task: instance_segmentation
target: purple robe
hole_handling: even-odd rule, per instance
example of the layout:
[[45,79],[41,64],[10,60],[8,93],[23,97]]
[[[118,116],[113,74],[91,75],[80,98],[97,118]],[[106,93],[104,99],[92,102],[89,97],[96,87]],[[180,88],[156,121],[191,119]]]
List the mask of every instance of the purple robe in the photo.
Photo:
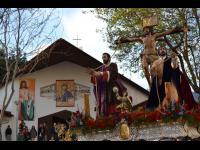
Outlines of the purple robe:
[[118,103],[116,99],[115,93],[113,91],[113,87],[118,87],[119,91],[119,95],[122,96],[123,92],[125,92],[127,90],[121,82],[118,75],[118,71],[117,64],[113,63],[112,63],[108,66],[103,65],[99,70],[101,72],[101,76],[98,77],[97,76],[95,81],[93,81],[94,87],[94,94],[96,99],[97,117],[102,116],[107,116],[111,113],[111,109],[117,105]]

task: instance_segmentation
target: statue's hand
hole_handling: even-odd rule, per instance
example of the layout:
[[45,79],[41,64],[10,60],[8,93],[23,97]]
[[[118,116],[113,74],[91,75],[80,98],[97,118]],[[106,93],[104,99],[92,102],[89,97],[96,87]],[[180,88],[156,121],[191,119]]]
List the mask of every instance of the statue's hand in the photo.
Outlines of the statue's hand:
[[93,76],[96,76],[97,77],[101,75],[100,71],[95,71],[94,69],[88,68],[88,73]]
[[93,74],[95,70],[91,68],[88,67],[88,68],[87,72],[91,75],[93,75]]
[[184,33],[185,32],[191,31],[190,30],[188,26],[184,26],[183,29]]
[[93,74],[93,75],[97,77],[101,75],[102,74],[98,71],[94,71]]
[[184,27],[179,26],[175,28],[179,31],[187,32],[190,31],[189,27],[187,26],[182,26]]
[[172,58],[176,58],[177,56],[178,55],[174,52],[172,52],[171,57]]

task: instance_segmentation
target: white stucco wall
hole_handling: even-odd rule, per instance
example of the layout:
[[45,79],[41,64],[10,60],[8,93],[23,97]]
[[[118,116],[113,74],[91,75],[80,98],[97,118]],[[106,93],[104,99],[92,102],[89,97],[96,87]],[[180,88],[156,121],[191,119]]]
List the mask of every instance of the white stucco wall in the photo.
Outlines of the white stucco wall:
[[[12,101],[9,106],[7,110],[7,111],[11,111],[14,116],[16,116],[16,106],[14,103],[14,101],[18,100],[19,94],[19,78],[31,78],[35,79],[35,87],[36,85],[35,92],[35,120],[33,121],[25,121],[25,122],[30,129],[32,125],[36,125],[35,126],[37,130],[38,122],[38,118],[64,110],[76,111],[77,109],[77,103],[79,107],[79,108],[83,110],[83,99],[78,99],[80,100],[75,101],[75,107],[56,107],[56,102],[55,100],[43,97],[40,97],[40,88],[54,83],[58,80],[75,80],[75,83],[77,83],[91,87],[91,93],[89,97],[90,103],[90,113],[93,118],[95,118],[95,116],[96,112],[94,111],[95,103],[95,98],[93,94],[93,86],[90,82],[90,77],[87,72],[87,68],[82,67],[78,65],[74,64],[70,62],[64,62],[57,64],[38,71],[18,77],[15,82],[15,92]],[[133,105],[137,104],[147,99],[147,96],[133,87],[128,83],[124,82],[124,83],[128,90],[129,95],[133,97]],[[0,88],[0,98],[4,97],[4,88]],[[16,118],[11,122],[15,128],[15,127],[16,121],[15,123]],[[13,131],[13,138],[15,139],[16,135],[15,135],[15,129]],[[0,99],[0,104],[2,104],[2,99]]]
[[145,94],[134,87],[130,85],[131,84],[127,82],[123,82],[127,89],[129,97],[130,96],[132,96],[133,100],[132,104],[133,106],[145,101],[148,99],[148,96],[146,95]]

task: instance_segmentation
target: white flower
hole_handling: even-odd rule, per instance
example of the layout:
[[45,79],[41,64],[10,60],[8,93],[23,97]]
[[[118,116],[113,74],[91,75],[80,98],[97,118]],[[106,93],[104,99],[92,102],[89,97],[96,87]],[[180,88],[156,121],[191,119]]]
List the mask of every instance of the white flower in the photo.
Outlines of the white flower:
[[113,87],[113,91],[114,93],[118,93],[118,89],[115,85],[115,87]]

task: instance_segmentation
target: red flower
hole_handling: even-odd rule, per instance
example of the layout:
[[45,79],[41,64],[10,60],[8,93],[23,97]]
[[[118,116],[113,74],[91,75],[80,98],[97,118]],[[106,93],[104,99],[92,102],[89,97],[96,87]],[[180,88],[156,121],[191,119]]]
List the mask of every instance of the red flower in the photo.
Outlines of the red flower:
[[107,127],[114,127],[116,123],[116,121],[114,117],[110,116],[110,117],[105,118],[105,121],[104,119],[106,126]]
[[131,118],[136,119],[141,118],[139,117],[144,117],[145,115],[145,113],[143,112],[133,112],[129,115],[131,115]]
[[131,124],[134,120],[134,119],[131,114],[132,113],[127,113],[127,115],[128,123]]
[[77,126],[74,124],[69,127],[71,128],[75,128]]
[[194,113],[196,114],[193,114],[195,120],[199,122],[200,122],[200,114],[198,113]]
[[191,111],[187,111],[186,114],[188,115],[192,115],[192,112]]
[[159,111],[154,111],[147,114],[147,120],[152,121],[156,121],[161,119],[161,115]]
[[96,123],[94,119],[89,118],[86,122],[86,125],[91,128],[95,127]]
[[101,118],[101,119],[96,120],[96,125],[97,127],[102,129],[106,127],[104,119]]
[[175,111],[177,114],[181,111],[179,109],[175,109]]

